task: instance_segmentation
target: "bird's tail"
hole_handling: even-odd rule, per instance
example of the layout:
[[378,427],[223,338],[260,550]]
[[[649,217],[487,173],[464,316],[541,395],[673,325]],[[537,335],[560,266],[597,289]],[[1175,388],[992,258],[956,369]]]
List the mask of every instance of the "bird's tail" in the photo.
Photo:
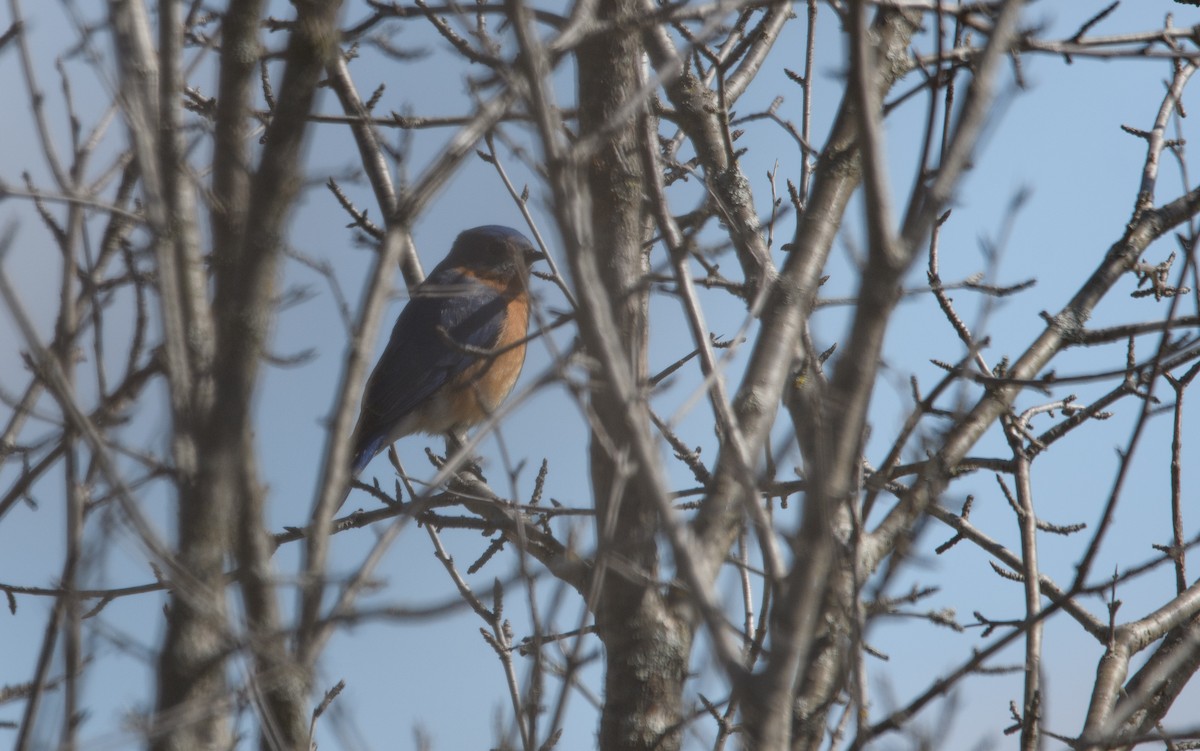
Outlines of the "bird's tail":
[[383,437],[375,437],[367,441],[356,441],[351,463],[351,478],[357,478],[359,475],[382,448]]

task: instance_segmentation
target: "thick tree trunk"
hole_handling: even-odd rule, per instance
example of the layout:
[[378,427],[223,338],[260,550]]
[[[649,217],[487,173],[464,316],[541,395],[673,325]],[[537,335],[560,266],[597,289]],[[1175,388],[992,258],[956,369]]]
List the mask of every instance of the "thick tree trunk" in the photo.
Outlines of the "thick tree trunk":
[[[653,501],[639,496],[622,438],[628,428],[628,406],[597,376],[592,393],[593,426],[590,449],[592,484],[599,519],[602,580],[595,608],[596,624],[606,648],[605,706],[601,715],[600,749],[677,749],[681,739],[682,693],[692,642],[690,626],[672,617],[658,588],[657,514]],[[637,33],[617,32],[589,40],[579,53],[580,127],[583,135],[605,131],[609,136],[588,162],[586,176],[592,198],[591,218],[596,255],[634,383],[644,383],[647,369],[647,292],[644,282],[648,267],[644,244],[649,219],[644,202],[644,172],[639,156],[640,110],[627,108],[642,84],[642,43]],[[606,0],[600,3],[599,16],[610,19],[636,14],[640,3],[629,0]]]
[[[308,123],[327,62],[340,52],[337,24],[341,0],[294,1],[297,16],[288,36],[284,70],[256,170],[244,173],[245,147],[240,138],[248,106],[247,67],[237,54],[241,48],[254,48],[259,5],[252,1],[232,4],[223,24],[227,44],[237,39],[238,46],[223,48],[221,128],[213,186],[231,193],[214,219],[213,235],[222,242],[212,255],[214,343],[211,370],[213,397],[206,409],[196,409],[194,424],[174,430],[191,434],[197,444],[198,468],[195,482],[182,481],[179,493],[179,576],[174,579],[165,645],[161,654],[153,745],[157,750],[228,747],[229,694],[224,675],[233,644],[226,606],[226,570],[231,554],[238,564],[249,651],[253,657],[263,748],[305,748],[308,744],[309,666],[297,662],[277,636],[283,630],[270,565],[271,545],[264,531],[266,492],[258,480],[253,423],[263,353],[275,312],[276,284],[286,226],[303,178],[301,164]],[[182,179],[186,173],[175,160],[163,158],[162,173]],[[178,106],[163,95],[164,111]],[[179,221],[195,222],[190,214]]]

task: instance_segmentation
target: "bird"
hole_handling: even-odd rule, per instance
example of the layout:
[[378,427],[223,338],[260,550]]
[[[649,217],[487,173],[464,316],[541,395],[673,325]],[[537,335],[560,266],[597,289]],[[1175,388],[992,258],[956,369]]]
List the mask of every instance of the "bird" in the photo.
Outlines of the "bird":
[[486,225],[462,231],[455,240],[448,254],[411,293],[411,298],[399,314],[386,347],[368,379],[352,440],[351,477],[357,477],[375,456],[401,437],[417,433],[455,435],[486,420],[512,391],[524,363],[530,310],[529,275],[532,263],[545,257],[519,230],[499,225]]

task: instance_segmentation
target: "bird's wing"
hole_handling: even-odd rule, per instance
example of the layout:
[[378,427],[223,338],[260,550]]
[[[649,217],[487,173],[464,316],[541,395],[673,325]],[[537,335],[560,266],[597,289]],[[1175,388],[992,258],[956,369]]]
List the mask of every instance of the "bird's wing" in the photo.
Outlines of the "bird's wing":
[[506,301],[498,290],[456,269],[437,269],[420,287],[398,317],[389,341],[369,380],[364,398],[358,438],[358,450],[389,433],[391,427],[407,416],[442,386],[479,359],[467,349],[494,349],[503,326]]

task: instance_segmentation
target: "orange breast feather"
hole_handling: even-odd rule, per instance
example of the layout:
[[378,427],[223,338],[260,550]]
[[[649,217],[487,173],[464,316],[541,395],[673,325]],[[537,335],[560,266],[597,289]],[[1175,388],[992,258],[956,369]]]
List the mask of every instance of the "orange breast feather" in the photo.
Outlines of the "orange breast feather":
[[522,369],[526,350],[525,344],[511,346],[527,335],[529,307],[527,296],[518,294],[508,301],[504,324],[493,349],[502,353],[492,357],[482,357],[458,376],[453,387],[444,390],[448,409],[456,425],[472,425],[484,421],[510,393]]

